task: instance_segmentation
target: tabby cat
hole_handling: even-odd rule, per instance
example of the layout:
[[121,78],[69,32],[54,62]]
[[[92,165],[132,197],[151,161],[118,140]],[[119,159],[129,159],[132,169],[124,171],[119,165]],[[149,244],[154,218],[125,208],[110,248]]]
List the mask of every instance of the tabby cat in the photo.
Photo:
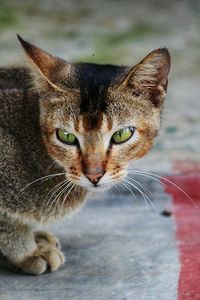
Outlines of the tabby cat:
[[133,67],[84,63],[71,63],[53,56],[25,41],[19,36],[17,36],[28,58],[29,67],[20,67],[0,68],[0,222],[0,251],[10,262],[25,273],[42,274],[48,270],[55,271],[64,263],[65,259],[60,249],[59,241],[56,237],[45,232],[33,232],[32,225],[38,223],[49,223],[59,219],[81,207],[84,203],[87,192],[92,191],[97,192],[102,191],[122,181],[127,176],[127,167],[130,161],[136,160],[146,154],[151,147],[160,125],[160,118],[167,87],[167,77],[170,66],[170,57],[167,49],[157,49],[144,58],[140,63]]

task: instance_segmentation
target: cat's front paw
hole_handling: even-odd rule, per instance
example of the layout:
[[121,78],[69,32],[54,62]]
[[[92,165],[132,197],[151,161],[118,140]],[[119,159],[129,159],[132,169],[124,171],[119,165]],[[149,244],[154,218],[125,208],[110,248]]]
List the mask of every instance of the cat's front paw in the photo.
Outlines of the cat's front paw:
[[60,251],[60,244],[58,239],[52,235],[49,234],[45,232],[37,232],[33,235],[35,235],[35,240],[37,244],[37,249],[20,264],[20,269],[21,267],[22,271],[26,273],[38,275],[47,272],[51,272],[55,271],[61,266],[64,264],[65,260],[64,254]]
[[60,244],[59,239],[55,236],[46,232],[42,231],[36,231],[38,232],[34,232],[34,235],[36,243],[41,245],[42,244],[49,244],[59,249],[60,249]]

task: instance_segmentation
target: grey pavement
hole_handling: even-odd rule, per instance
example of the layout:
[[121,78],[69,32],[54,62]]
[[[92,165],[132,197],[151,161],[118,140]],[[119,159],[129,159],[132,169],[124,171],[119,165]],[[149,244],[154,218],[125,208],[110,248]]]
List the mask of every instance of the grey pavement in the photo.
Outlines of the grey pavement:
[[128,191],[117,192],[113,190],[101,195],[96,199],[88,201],[85,207],[78,214],[60,223],[57,227],[52,226],[48,229],[57,234],[61,240],[63,250],[66,256],[66,264],[55,273],[49,273],[39,276],[34,276],[19,274],[14,270],[1,258],[0,263],[0,300],[30,300],[34,299],[55,300],[70,299],[83,300],[105,300],[109,299],[122,300],[171,300],[176,299],[179,264],[177,254],[173,217],[165,217],[160,213],[165,209],[170,209],[171,203],[169,195],[164,193],[162,187],[157,183],[150,181],[143,182],[152,192],[151,199],[155,208],[147,207],[141,196],[136,192],[137,202]]

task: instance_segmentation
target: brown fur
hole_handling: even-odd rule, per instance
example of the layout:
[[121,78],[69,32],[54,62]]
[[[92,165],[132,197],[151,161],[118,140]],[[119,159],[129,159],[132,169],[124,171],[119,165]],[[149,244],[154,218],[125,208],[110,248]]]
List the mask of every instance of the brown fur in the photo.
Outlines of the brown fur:
[[[138,159],[147,153],[151,147],[160,125],[160,117],[167,86],[167,77],[170,65],[169,52],[165,49],[158,49],[152,52],[137,65],[131,68],[107,65],[85,64],[74,64],[55,57],[28,43],[18,37],[27,55],[30,66],[30,71],[26,68],[0,69],[0,97],[1,103],[0,126],[0,173],[1,177],[0,186],[0,250],[12,263],[27,273],[40,274],[45,272],[49,265],[51,271],[58,269],[64,262],[64,257],[59,248],[59,244],[56,238],[46,233],[32,233],[31,223],[42,223],[51,222],[74,211],[84,203],[87,192],[91,190],[100,191],[122,181],[127,173],[127,167],[130,161]],[[115,132],[130,126],[135,128],[134,134],[128,141],[121,144],[112,143],[112,137]],[[74,145],[66,144],[59,140],[56,133],[59,128],[63,128],[76,136],[78,142]],[[52,176],[48,180],[34,181],[48,175]],[[57,172],[61,174],[54,177]]]

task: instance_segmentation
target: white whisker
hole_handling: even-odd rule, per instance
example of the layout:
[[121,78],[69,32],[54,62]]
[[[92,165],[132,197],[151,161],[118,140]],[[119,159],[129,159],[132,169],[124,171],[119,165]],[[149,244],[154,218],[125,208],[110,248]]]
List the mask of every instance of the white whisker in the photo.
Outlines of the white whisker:
[[66,182],[63,188],[53,200],[47,211],[49,212],[51,209],[53,205],[56,201],[66,190],[66,189],[73,183],[69,182],[70,183]]
[[28,188],[32,185],[40,181],[43,181],[44,182],[54,177],[64,175],[67,173],[58,173],[56,174],[50,174],[46,176],[39,178],[33,181],[28,184],[23,188],[21,189],[17,195],[16,194],[15,200],[18,199],[19,196]]
[[137,199],[134,193],[124,182],[120,182],[119,184],[120,184],[126,188],[132,195],[135,199],[136,201]]
[[200,209],[200,208],[192,199],[187,193],[176,184],[168,179],[164,177],[147,171],[141,170],[136,170],[133,172],[130,173],[133,174],[147,177],[153,179],[158,182],[162,185],[166,186],[166,184],[157,178],[163,179],[162,180],[167,182],[171,184],[171,185],[175,187],[185,195],[197,209]]
[[[61,207],[60,211],[62,212],[63,206],[69,194],[75,185],[73,182],[72,185],[69,189],[69,190],[66,195],[65,195],[61,205]],[[76,184],[75,191],[77,187],[78,187]]]
[[153,203],[147,195],[139,188],[137,187],[139,186],[137,186],[131,182],[127,179],[126,178],[126,182],[130,185],[132,186],[140,192],[143,197],[143,198],[145,201],[146,203],[146,200],[149,202],[153,209],[154,208],[156,211],[156,208]]
[[[148,204],[146,199],[142,193],[141,193],[140,189],[139,189],[134,185],[132,184],[133,187],[140,192],[145,202],[147,208],[148,206]],[[130,185],[130,183],[126,181],[126,183]]]
[[[66,178],[64,181],[62,181],[56,185],[53,189],[50,190],[50,192],[48,192],[47,197],[49,193],[52,192],[52,193],[46,204],[46,206],[47,208],[49,204],[54,195],[61,189],[69,182]],[[54,189],[54,193],[53,191]]]
[[152,193],[148,188],[138,181],[134,179],[132,178],[134,177],[127,176],[127,178],[128,178],[137,184],[142,188],[143,188],[144,192],[146,192],[152,195]]
[[58,162],[54,161],[50,164],[49,165],[47,169],[48,172],[54,165],[54,164],[58,164],[56,163]]

